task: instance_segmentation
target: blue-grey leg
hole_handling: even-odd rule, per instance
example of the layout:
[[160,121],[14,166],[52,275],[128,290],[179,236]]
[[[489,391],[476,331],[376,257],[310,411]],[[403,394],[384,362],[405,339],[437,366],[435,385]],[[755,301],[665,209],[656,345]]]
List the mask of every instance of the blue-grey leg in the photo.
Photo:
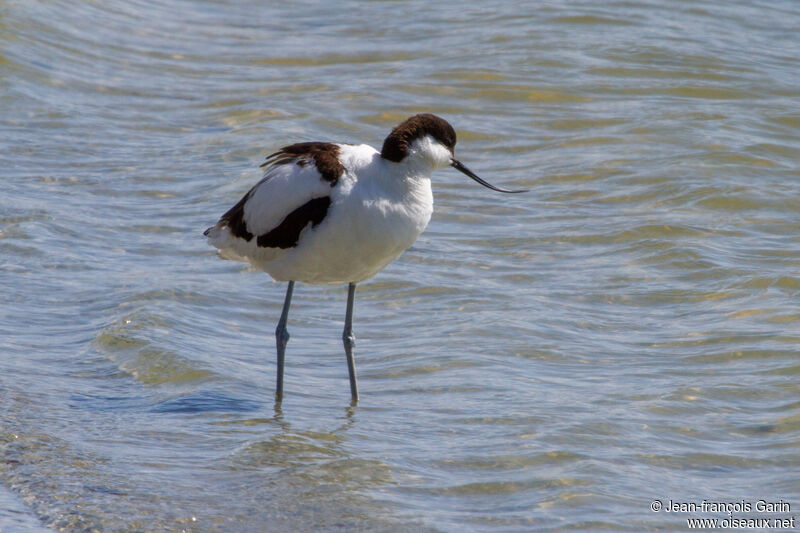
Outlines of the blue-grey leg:
[[286,346],[290,337],[289,333],[286,327],[287,320],[293,292],[294,281],[290,281],[287,288],[283,310],[276,330],[277,362],[277,380],[275,394],[276,398],[281,399],[283,392],[284,360]]
[[353,401],[358,401],[358,396],[357,381],[353,353],[353,349],[355,345],[355,338],[352,327],[352,319],[354,299],[356,284],[350,283],[348,289],[348,297],[345,324],[343,334],[343,339],[347,360],[350,382],[351,393]]

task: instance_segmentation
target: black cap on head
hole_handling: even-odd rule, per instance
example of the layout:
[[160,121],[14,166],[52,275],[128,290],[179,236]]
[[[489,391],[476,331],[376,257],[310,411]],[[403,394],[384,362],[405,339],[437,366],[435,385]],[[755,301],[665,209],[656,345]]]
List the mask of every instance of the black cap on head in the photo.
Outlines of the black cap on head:
[[408,150],[413,141],[427,135],[431,136],[450,150],[453,155],[456,142],[456,133],[452,126],[445,120],[432,114],[425,113],[413,116],[394,128],[386,138],[382,147],[381,156],[390,161],[399,162],[408,154]]

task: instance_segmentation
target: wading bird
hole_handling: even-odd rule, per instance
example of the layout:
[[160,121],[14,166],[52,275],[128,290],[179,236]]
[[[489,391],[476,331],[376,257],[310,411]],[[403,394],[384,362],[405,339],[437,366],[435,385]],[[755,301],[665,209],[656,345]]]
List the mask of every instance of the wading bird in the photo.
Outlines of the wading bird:
[[276,399],[280,400],[283,392],[284,357],[289,335],[286,325],[295,281],[317,284],[349,284],[343,337],[353,401],[359,399],[353,353],[355,342],[352,325],[353,306],[356,284],[373,276],[413,244],[430,220],[433,208],[430,176],[434,170],[453,167],[482,185],[498,192],[517,193],[526,191],[503,189],[487,183],[453,157],[457,134],[448,122],[432,114],[418,114],[397,125],[386,138],[380,152],[370,146],[322,142],[304,142],[286,146],[266,158],[264,178],[252,188],[204,234],[222,257],[248,262],[269,274],[275,280],[288,282],[283,308],[276,331],[277,357]]

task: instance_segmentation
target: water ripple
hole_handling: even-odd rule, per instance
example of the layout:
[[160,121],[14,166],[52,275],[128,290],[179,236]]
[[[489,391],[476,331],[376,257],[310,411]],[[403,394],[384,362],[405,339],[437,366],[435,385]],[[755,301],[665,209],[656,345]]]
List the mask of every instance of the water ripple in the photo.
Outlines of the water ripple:
[[[0,166],[4,171],[4,201],[0,203],[0,340],[4,349],[0,380],[0,480],[18,501],[0,514],[0,530],[37,522],[64,531],[246,530],[463,531],[679,529],[679,519],[648,510],[651,499],[731,499],[769,497],[797,501],[796,452],[800,434],[796,352],[800,339],[798,219],[800,116],[797,112],[797,6],[790,1],[675,5],[657,1],[568,4],[369,2],[277,4],[146,0],[67,3],[60,0],[0,3]],[[525,197],[494,196],[451,170],[434,175],[436,211],[426,234],[397,261],[358,289],[355,326],[362,401],[350,406],[341,340],[346,289],[297,286],[290,321],[285,401],[274,404],[274,332],[284,288],[246,265],[218,260],[200,233],[260,178],[257,166],[275,147],[300,139],[379,143],[390,128],[413,112],[440,113],[459,130],[459,157],[492,183],[532,189]]]

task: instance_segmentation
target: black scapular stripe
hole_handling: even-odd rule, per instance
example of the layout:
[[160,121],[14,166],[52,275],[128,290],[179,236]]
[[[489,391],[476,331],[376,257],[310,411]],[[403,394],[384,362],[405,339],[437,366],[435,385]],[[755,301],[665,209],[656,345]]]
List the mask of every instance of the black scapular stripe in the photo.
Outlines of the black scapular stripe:
[[319,197],[311,200],[288,214],[279,225],[265,234],[258,237],[257,242],[258,247],[268,247],[285,249],[297,246],[300,233],[310,223],[315,228],[325,217],[331,202],[330,197]]
[[265,162],[261,167],[267,167],[271,165],[278,165],[295,163],[302,168],[312,161],[323,180],[329,182],[331,187],[335,186],[345,169],[339,159],[340,149],[338,145],[325,142],[304,142],[286,146],[268,156]]

